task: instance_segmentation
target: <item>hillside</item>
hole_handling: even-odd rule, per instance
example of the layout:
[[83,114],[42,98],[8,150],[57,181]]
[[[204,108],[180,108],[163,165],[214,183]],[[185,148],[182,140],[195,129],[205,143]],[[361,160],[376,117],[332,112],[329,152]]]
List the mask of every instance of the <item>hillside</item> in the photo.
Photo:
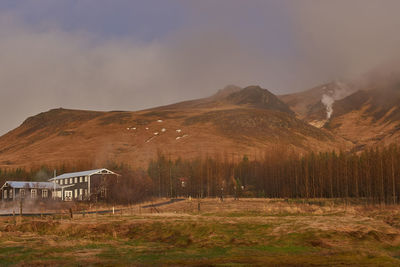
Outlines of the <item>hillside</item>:
[[387,145],[393,143],[398,143],[400,139],[400,84],[381,88],[377,88],[369,90],[361,90],[337,102],[333,106],[333,110],[332,119],[324,126],[335,134],[339,135],[351,141],[355,144],[355,150],[359,150],[363,148],[378,145]]
[[284,145],[300,152],[313,150],[320,151],[341,148],[349,148],[348,142],[336,137],[324,129],[318,129],[295,117],[294,112],[283,102],[267,90],[256,86],[250,86],[243,89],[231,86],[210,97],[136,112],[124,111],[101,112],[63,109],[54,109],[29,118],[20,126],[0,138],[0,167],[32,166],[33,165],[71,163],[83,161],[92,162],[94,166],[99,166],[109,160],[128,163],[132,165],[145,167],[150,159],[155,157],[159,150],[173,158],[180,156],[190,158],[207,154],[217,156],[236,154],[236,159],[246,154],[251,156],[262,153],[277,145]]
[[285,103],[296,113],[297,117],[319,128],[321,128],[327,121],[329,116],[328,113],[329,111],[327,105],[343,98],[349,95],[357,90],[354,84],[352,84],[337,81],[321,85],[302,92],[278,96]]
[[[279,98],[289,106],[292,110],[296,112],[296,116],[306,122],[319,128],[323,128],[329,130],[333,135],[341,137],[353,143],[353,150],[358,151],[368,147],[371,147],[399,142],[400,138],[400,78],[392,72],[384,72],[380,70],[375,70],[368,73],[358,81],[350,83],[343,83],[335,82],[316,87],[306,91],[294,94],[279,96]],[[326,106],[330,103],[330,109]],[[324,102],[324,98],[329,100]]]

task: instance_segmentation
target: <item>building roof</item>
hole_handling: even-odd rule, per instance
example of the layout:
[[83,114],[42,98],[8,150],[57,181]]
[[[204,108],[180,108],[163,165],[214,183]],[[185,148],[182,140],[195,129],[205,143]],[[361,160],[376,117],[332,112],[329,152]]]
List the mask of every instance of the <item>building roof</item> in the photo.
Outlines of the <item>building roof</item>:
[[27,188],[46,189],[54,189],[54,188],[58,189],[62,188],[57,184],[52,182],[41,182],[23,181],[6,181],[2,188],[6,186],[9,186],[13,188]]
[[112,174],[120,176],[119,175],[119,174],[113,172],[107,169],[103,168],[102,169],[98,169],[85,171],[69,173],[66,173],[53,178],[49,179],[49,181],[67,178],[70,178],[84,176],[90,176],[96,174]]

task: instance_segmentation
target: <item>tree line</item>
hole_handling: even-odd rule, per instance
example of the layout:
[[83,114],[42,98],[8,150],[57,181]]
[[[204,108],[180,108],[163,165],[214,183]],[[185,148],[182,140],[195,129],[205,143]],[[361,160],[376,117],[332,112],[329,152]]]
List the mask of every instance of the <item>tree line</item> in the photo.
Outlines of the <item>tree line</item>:
[[300,155],[284,147],[278,148],[271,152],[264,153],[262,157],[250,159],[244,155],[240,161],[234,160],[227,155],[217,158],[206,157],[189,160],[178,159],[172,160],[160,153],[157,158],[149,163],[148,173],[153,183],[153,195],[163,197],[189,196],[204,197],[220,197],[226,195],[235,196],[279,198],[356,198],[375,203],[398,203],[400,199],[400,149],[398,145],[392,145],[387,147],[369,149],[359,153],[332,152],[318,153],[311,152],[305,155]]
[[[333,152],[317,153],[311,152],[301,156],[286,147],[277,147],[256,157],[241,156],[239,160],[227,154],[211,157],[207,156],[190,159],[173,159],[162,153],[158,153],[157,157],[149,162],[147,169],[134,169],[127,165],[108,162],[105,167],[122,175],[117,184],[110,184],[110,197],[108,201],[115,203],[131,203],[154,197],[222,197],[226,196],[241,197],[294,198],[324,198],[363,199],[372,203],[400,203],[400,148],[397,144],[386,147],[369,149],[359,153]],[[45,181],[54,176],[54,170],[59,174],[90,169],[94,166],[89,163],[81,162],[76,164],[62,164],[58,166],[42,166],[26,170],[22,168],[12,169],[0,169],[0,180],[1,186],[7,180],[20,180]]]

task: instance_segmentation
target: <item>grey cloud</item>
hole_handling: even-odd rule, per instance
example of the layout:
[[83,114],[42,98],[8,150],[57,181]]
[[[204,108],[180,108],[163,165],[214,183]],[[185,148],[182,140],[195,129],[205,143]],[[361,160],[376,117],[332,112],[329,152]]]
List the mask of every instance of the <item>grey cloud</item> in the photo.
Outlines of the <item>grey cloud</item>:
[[28,116],[56,107],[103,110],[136,110],[209,95],[228,84],[246,85],[258,84],[279,94],[302,89],[335,79],[358,75],[398,55],[400,37],[398,33],[400,18],[396,13],[400,10],[400,2],[393,0],[374,1],[370,0],[352,0],[340,1],[283,0],[279,1],[243,1],[227,1],[216,5],[214,1],[186,2],[192,13],[190,21],[167,36],[150,42],[142,42],[134,39],[124,38],[101,40],[87,32],[65,32],[55,24],[25,25],[14,13],[0,14],[0,133],[6,132],[19,124]]
[[316,70],[315,76],[319,77],[323,76],[327,79],[341,78],[345,76],[353,78],[389,61],[399,60],[400,35],[397,33],[400,26],[400,18],[397,13],[400,8],[400,2],[396,0],[384,0],[380,1],[370,0],[346,0],[324,1],[302,0],[304,1],[295,1],[291,9],[295,27],[294,31],[299,48],[302,52],[302,59]]
[[0,103],[2,112],[11,112],[12,116],[1,116],[1,128],[3,132],[17,126],[25,117],[56,107],[104,110],[136,110],[193,98],[203,97],[213,93],[227,84],[234,83],[240,85],[256,82],[266,69],[253,52],[245,52],[246,48],[234,36],[204,29],[199,29],[193,32],[185,28],[164,40],[144,43],[128,39],[122,39],[106,41],[98,41],[85,34],[65,32],[53,27],[33,28],[16,21],[12,22],[8,21],[0,26],[0,34],[2,38],[0,45],[0,78],[1,98]]

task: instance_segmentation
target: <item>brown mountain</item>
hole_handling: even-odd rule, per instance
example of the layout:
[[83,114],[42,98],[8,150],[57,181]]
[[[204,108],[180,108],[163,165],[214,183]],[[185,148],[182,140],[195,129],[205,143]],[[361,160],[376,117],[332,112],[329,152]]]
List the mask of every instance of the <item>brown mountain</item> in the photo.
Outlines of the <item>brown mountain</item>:
[[61,109],[54,109],[29,118],[20,126],[0,138],[0,167],[28,166],[46,164],[75,163],[81,161],[93,162],[93,166],[98,166],[109,160],[128,163],[134,166],[146,166],[148,161],[161,151],[173,158],[180,156],[189,158],[201,155],[226,156],[231,157],[235,152],[236,158],[245,154],[251,156],[264,152],[278,145],[283,145],[298,151],[320,151],[340,148],[349,149],[349,143],[335,136],[325,129],[318,129],[295,117],[294,113],[289,106],[267,90],[256,86],[241,88],[230,86],[207,98],[183,102],[171,105],[136,112],[122,111],[103,112]]
[[[390,71],[383,71],[380,69],[369,72],[356,82],[348,83],[347,84],[335,82],[316,87],[306,91],[294,94],[280,96],[280,99],[288,105],[291,109],[295,111],[297,116],[306,122],[320,128],[326,129],[336,136],[342,137],[353,143],[353,149],[356,151],[369,147],[394,143],[399,143],[400,139],[400,76],[394,72]],[[323,103],[324,97],[331,99],[331,115],[328,119],[327,112],[327,102]]]
[[400,139],[400,83],[378,88],[360,90],[353,94],[345,98],[334,103],[332,117],[325,127],[337,135],[339,135],[351,141],[356,145],[355,149],[358,150],[365,147],[380,145],[387,145],[393,143],[399,143]]
[[326,105],[322,102],[323,96],[330,98],[335,101],[342,99],[357,90],[354,84],[347,83],[337,81],[321,85],[302,92],[291,94],[283,95],[279,96],[280,100],[287,104],[296,114],[298,118],[302,119],[311,124],[319,128],[323,127],[323,126],[327,121],[327,109]]

